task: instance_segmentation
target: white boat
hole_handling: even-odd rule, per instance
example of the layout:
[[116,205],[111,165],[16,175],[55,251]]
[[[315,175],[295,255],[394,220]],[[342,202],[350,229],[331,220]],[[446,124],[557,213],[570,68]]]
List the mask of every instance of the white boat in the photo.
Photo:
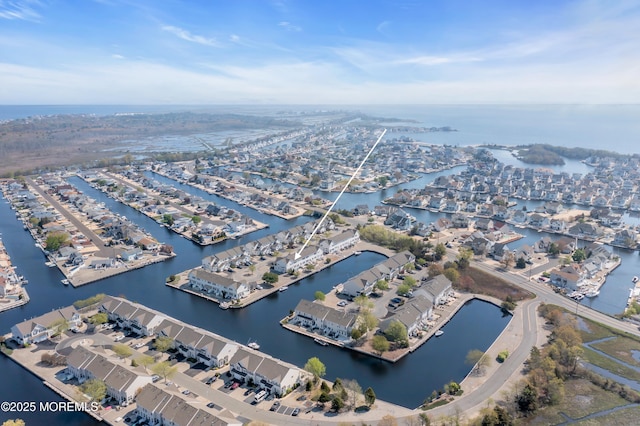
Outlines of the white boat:
[[283,292],[287,290],[288,288],[288,286],[282,286],[284,287],[280,287],[278,290],[279,292]]
[[439,337],[445,333],[441,330],[437,330],[434,335],[437,337]]
[[63,279],[61,280],[62,284],[67,285],[69,285],[69,280],[67,279]]
[[45,262],[45,265],[48,267],[54,267],[56,266],[54,262],[50,261],[46,261],[48,262]]
[[314,338],[314,342],[322,346],[327,346],[328,344],[327,342],[317,338]]
[[363,253],[360,251],[356,251],[353,253],[357,256]]
[[224,309],[228,309],[229,307],[229,303],[227,302],[223,302],[219,303],[219,308]]
[[600,292],[600,291],[595,289],[587,292],[585,294],[586,297],[591,298],[598,296]]
[[250,348],[251,348],[255,350],[259,350],[260,349],[260,345],[257,342],[253,341],[255,342],[250,342],[246,345]]
[[635,275],[632,279],[633,284],[634,283],[638,282],[639,278],[636,276]]

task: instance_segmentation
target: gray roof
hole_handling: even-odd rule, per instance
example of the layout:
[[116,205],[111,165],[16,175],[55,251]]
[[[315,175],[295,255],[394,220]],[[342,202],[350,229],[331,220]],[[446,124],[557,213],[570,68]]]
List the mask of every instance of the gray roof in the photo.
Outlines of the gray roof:
[[77,312],[73,306],[67,307],[52,311],[35,318],[16,324],[16,327],[23,336],[31,333],[37,325],[48,328],[55,322],[64,319],[69,321]]
[[351,327],[355,325],[357,317],[355,314],[339,310],[323,305],[323,304],[302,299],[298,304],[295,309],[296,312],[302,313],[310,317],[329,322],[345,327]]

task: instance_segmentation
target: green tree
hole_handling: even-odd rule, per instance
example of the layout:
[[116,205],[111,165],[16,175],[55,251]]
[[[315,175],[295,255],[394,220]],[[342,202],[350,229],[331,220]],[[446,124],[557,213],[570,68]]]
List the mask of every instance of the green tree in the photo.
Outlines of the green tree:
[[56,336],[64,332],[69,329],[69,323],[66,319],[62,318],[61,318],[57,320],[56,320],[50,324],[48,328],[52,330],[53,330],[53,336]]
[[195,215],[191,217],[192,222],[196,225],[199,225],[197,224],[201,223],[202,219],[200,216],[196,215]]
[[538,407],[538,399],[536,390],[531,384],[527,384],[523,389],[516,397],[516,404],[519,411],[526,415],[530,414],[535,413]]
[[139,356],[135,359],[137,364],[141,366],[145,369],[145,373],[146,372],[148,367],[152,365],[155,361],[153,357],[148,355],[143,354]]
[[526,267],[526,261],[523,257],[519,257],[516,262],[516,268],[521,269],[525,269]]
[[172,366],[169,361],[163,361],[156,364],[151,367],[151,371],[155,374],[163,378],[165,382],[170,378],[171,378],[176,374],[177,370],[177,366]]
[[112,346],[112,350],[119,358],[123,359],[128,357],[132,355],[133,354],[133,350],[131,347],[124,344],[117,343]]
[[366,296],[364,295],[360,295],[354,298],[354,303],[361,309],[372,309],[374,305],[373,306],[373,302]]
[[408,294],[411,290],[411,288],[410,286],[403,283],[398,286],[396,292],[398,295],[402,295],[404,296]]
[[446,269],[445,268],[444,274],[452,283],[456,283],[458,282],[460,278],[460,274],[456,268],[451,267]]
[[318,379],[325,376],[326,372],[326,367],[317,357],[313,357],[308,360],[304,366],[304,370],[310,373],[314,376],[314,382],[317,382]]
[[379,354],[377,355],[382,355],[382,354],[390,349],[390,344],[388,340],[384,336],[380,335],[377,335],[372,338],[371,343],[372,348]]
[[487,354],[480,350],[475,349],[469,351],[465,359],[465,363],[474,367],[474,371],[477,373],[482,373],[485,368],[489,367],[491,363],[491,359]]
[[405,278],[403,280],[403,285],[406,285],[412,288],[417,284],[416,279],[410,276],[405,276]]
[[278,274],[270,272],[267,272],[263,274],[262,279],[266,282],[270,284],[274,284],[274,283],[278,282],[279,277]]
[[370,407],[375,403],[376,397],[374,390],[370,387],[369,387],[365,390],[364,395],[365,401],[368,407]]
[[330,388],[326,381],[322,380],[320,388],[321,392],[326,393],[330,393]]
[[441,260],[446,254],[446,250],[447,252],[445,245],[442,243],[438,243],[435,248],[434,251],[435,256],[437,260]]
[[344,404],[345,405],[342,399],[338,396],[336,396],[332,401],[332,402],[331,406],[333,411],[338,412],[343,408],[344,408]]
[[330,401],[331,399],[328,393],[322,391],[318,398],[318,402],[322,404],[323,404]]
[[557,243],[551,243],[549,246],[548,250],[548,254],[553,255],[551,256],[556,256],[560,254],[560,249]]
[[171,349],[174,345],[174,341],[170,337],[162,336],[158,336],[153,343],[153,347],[158,351],[161,352],[165,352],[169,349]]
[[572,258],[574,261],[579,263],[584,261],[587,258],[585,250],[582,248],[578,249],[576,249],[572,255]]
[[360,312],[358,316],[358,321],[363,328],[365,332],[372,331],[378,326],[379,322],[378,318],[369,310],[365,310]]
[[51,252],[55,252],[68,242],[69,238],[69,234],[62,232],[53,232],[48,235],[46,239],[45,244],[47,251]]
[[325,301],[326,296],[325,295],[322,291],[316,291],[314,294],[314,299],[317,300],[321,301]]
[[385,332],[387,339],[400,345],[404,347],[408,346],[408,334],[406,326],[397,320],[390,321],[390,323]]
[[169,226],[172,226],[174,223],[174,219],[172,215],[170,214],[164,214],[163,217],[163,222]]
[[387,280],[381,279],[382,280],[378,280],[375,285],[375,289],[383,291],[389,289],[389,285]]
[[90,397],[92,401],[100,401],[105,398],[107,390],[106,384],[102,381],[97,379],[89,379],[83,383],[80,387],[82,393]]
[[106,313],[100,312],[96,314],[95,314],[89,318],[89,322],[94,325],[103,324],[107,322],[108,322],[108,317]]

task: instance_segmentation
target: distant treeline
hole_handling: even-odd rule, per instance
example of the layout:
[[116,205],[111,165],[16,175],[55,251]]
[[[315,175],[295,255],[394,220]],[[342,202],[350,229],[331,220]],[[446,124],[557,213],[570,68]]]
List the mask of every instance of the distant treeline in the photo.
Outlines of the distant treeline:
[[518,154],[518,159],[529,164],[554,165],[565,165],[564,158],[581,161],[593,157],[600,157],[621,158],[628,157],[628,155],[605,150],[583,148],[579,147],[570,147],[554,146],[546,144],[533,144],[531,145],[525,145],[517,146]]

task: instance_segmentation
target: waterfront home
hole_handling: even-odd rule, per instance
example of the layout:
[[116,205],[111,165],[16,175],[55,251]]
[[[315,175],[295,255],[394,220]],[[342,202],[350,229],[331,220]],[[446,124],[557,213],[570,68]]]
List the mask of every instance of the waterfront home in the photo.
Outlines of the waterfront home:
[[189,285],[194,289],[207,292],[223,299],[241,299],[250,295],[250,288],[248,284],[244,282],[239,282],[233,279],[214,273],[205,270],[200,268],[195,268],[189,272],[188,277]]
[[533,245],[533,249],[535,253],[547,253],[549,250],[553,241],[552,241],[550,237],[542,237],[540,240],[536,241]]
[[14,325],[11,329],[12,336],[15,341],[22,345],[27,345],[40,342],[46,340],[56,333],[60,332],[61,328],[71,328],[80,326],[82,322],[80,315],[73,306],[63,308],[54,310],[38,317],[30,319]]
[[384,224],[393,227],[391,228],[407,231],[411,229],[416,221],[416,219],[408,213],[401,209],[397,209],[392,213],[385,219]]
[[494,223],[492,219],[486,218],[480,218],[476,220],[475,224],[475,228],[478,230],[485,231],[489,231],[493,229],[494,225]]
[[348,230],[339,234],[323,240],[319,243],[319,246],[325,254],[334,254],[344,250],[348,248],[352,247],[360,241],[359,231],[355,230]]
[[431,303],[435,306],[445,304],[449,296],[452,292],[452,283],[445,275],[441,274],[427,280],[423,286],[422,284],[421,290],[424,290],[426,296]]
[[613,244],[616,245],[634,249],[637,245],[637,233],[629,229],[624,229],[616,232],[614,236]]
[[89,263],[88,267],[92,269],[97,269],[95,270],[111,268],[116,266],[116,262],[114,258],[95,258]]
[[302,380],[309,375],[294,366],[273,358],[263,353],[241,348],[233,356],[230,361],[230,372],[235,379],[245,383],[251,383],[275,396],[283,396],[297,385],[301,384]]
[[107,314],[109,320],[117,322],[119,326],[125,329],[129,329],[142,336],[149,336],[155,334],[155,329],[165,318],[164,316],[152,311],[141,305],[123,299],[106,295],[101,301],[98,310]]
[[238,246],[218,253],[213,255],[204,257],[201,264],[203,269],[212,272],[226,271],[230,268],[232,264],[234,265],[242,263],[249,262],[251,258],[243,246]]
[[382,332],[386,331],[391,322],[396,320],[402,323],[406,328],[409,336],[415,336],[418,331],[433,315],[433,303],[429,300],[429,296],[420,289],[415,292],[414,297],[381,321],[379,327]]
[[291,322],[303,327],[318,330],[320,334],[326,335],[332,338],[345,340],[350,338],[352,329],[357,325],[357,315],[353,313],[335,309],[325,305],[320,302],[313,302],[302,299],[295,308]]
[[164,426],[241,426],[243,423],[235,418],[233,414],[227,410],[220,411],[215,414],[192,405],[189,402],[194,402],[191,397],[188,401],[182,395],[170,393],[152,384],[147,384],[140,391],[136,398],[136,408],[133,414],[149,424]]
[[593,224],[584,222],[585,223],[578,223],[569,228],[567,232],[569,235],[585,239],[594,239],[599,237],[602,233],[598,226]]
[[139,247],[135,247],[135,248],[124,250],[120,253],[120,256],[123,261],[132,261],[138,259],[143,255],[143,251]]
[[553,269],[550,273],[550,282],[554,285],[574,291],[578,290],[583,284],[586,278],[586,273],[582,267],[575,263],[563,266]]
[[146,385],[152,383],[152,377],[142,372],[129,370],[119,363],[114,363],[103,355],[94,352],[81,345],[77,345],[67,357],[67,371],[77,379],[80,384],[87,380],[94,379],[99,380],[105,383],[107,395],[113,398],[121,405],[127,405],[133,402],[137,393]]
[[178,350],[184,356],[196,359],[199,362],[211,367],[221,367],[227,364],[232,356],[238,350],[239,345],[222,338],[216,334],[187,325],[170,318],[165,318],[156,328],[156,335],[160,336],[167,337],[173,340],[173,348]]
[[323,257],[323,250],[315,246],[308,246],[300,253],[300,257],[296,259],[296,251],[285,257],[281,257],[276,260],[273,266],[274,273],[285,273],[289,271],[296,271],[302,269],[307,265],[313,265]]

